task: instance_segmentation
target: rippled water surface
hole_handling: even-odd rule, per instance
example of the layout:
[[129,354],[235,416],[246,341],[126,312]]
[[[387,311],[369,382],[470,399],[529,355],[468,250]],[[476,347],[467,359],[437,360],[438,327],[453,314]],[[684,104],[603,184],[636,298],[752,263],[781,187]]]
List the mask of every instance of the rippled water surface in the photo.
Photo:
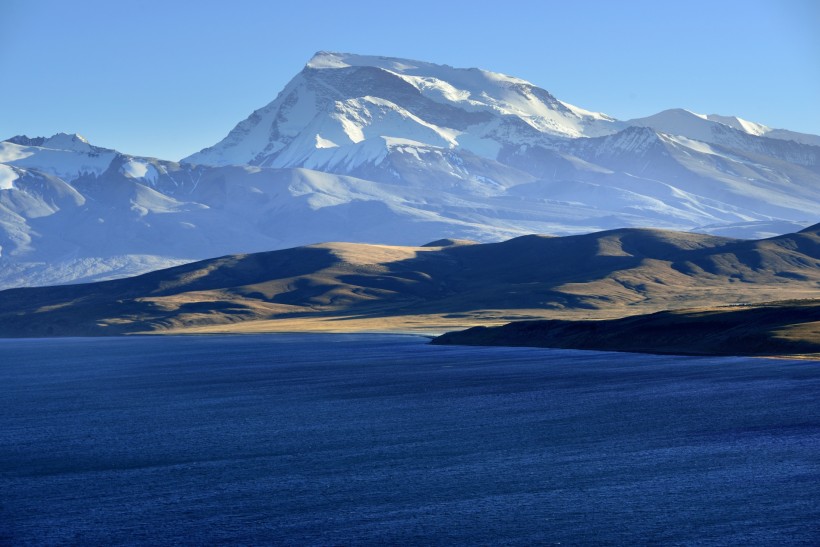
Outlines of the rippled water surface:
[[225,543],[354,544],[553,543],[820,544],[820,363],[737,358],[670,357],[520,348],[467,348],[432,346],[417,337],[346,335],[273,335],[269,336],[22,340],[0,340],[0,543]]

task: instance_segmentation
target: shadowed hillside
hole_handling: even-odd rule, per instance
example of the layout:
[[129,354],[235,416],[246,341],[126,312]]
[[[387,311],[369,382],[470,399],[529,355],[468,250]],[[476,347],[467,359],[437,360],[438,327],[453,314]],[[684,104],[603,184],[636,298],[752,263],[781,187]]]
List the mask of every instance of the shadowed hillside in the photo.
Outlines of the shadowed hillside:
[[815,355],[820,359],[820,300],[774,303],[758,306],[672,311],[602,321],[568,321],[564,320],[520,321],[497,327],[474,327],[465,331],[448,333],[433,340],[432,344],[445,345],[522,346],[652,353],[774,356],[781,355]]
[[445,239],[423,247],[399,247],[341,243],[329,243],[272,252],[221,257],[120,280],[80,285],[6,290],[0,293],[0,334],[4,336],[49,336],[106,335],[146,332],[224,332],[302,330],[305,322],[318,322],[310,330],[403,330],[412,316],[414,329],[443,329],[480,324],[497,324],[515,319],[551,318],[602,319],[669,309],[816,297],[820,291],[820,238],[817,225],[798,233],[762,240],[739,240],[697,234],[643,229],[624,229],[567,237],[525,236],[499,243],[483,244]]

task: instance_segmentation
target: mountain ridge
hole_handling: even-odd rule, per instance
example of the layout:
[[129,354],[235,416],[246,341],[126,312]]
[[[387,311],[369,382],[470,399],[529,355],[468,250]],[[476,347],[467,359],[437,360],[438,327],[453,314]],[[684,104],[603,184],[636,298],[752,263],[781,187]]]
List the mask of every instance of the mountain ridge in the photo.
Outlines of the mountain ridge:
[[131,275],[157,268],[224,254],[257,252],[331,240],[412,245],[444,238],[491,242],[531,233],[566,235],[626,226],[698,231],[736,237],[757,238],[796,231],[817,220],[820,203],[820,150],[805,134],[802,142],[773,138],[775,130],[735,117],[703,116],[679,109],[627,122],[566,103],[530,82],[498,73],[388,57],[319,52],[272,101],[242,121],[220,142],[207,149],[221,166],[140,157],[93,145],[76,133],[39,137],[16,136],[0,144],[0,288],[88,281]]
[[[451,115],[457,110],[461,115],[482,112],[486,115],[473,120],[476,124],[488,121],[491,112],[504,114],[493,122],[518,135],[509,142],[517,144],[549,144],[549,137],[585,137],[610,135],[632,126],[650,127],[660,132],[721,144],[727,139],[735,141],[749,137],[764,137],[820,147],[820,136],[774,129],[733,116],[703,115],[679,108],[666,110],[652,116],[621,121],[602,113],[589,111],[559,100],[548,92],[525,80],[476,68],[462,69],[415,60],[322,51],[315,54],[299,75],[290,82],[274,101],[256,111],[239,125],[220,143],[185,158],[181,162],[208,163],[209,157],[216,166],[228,163],[266,165],[280,167],[293,165],[287,159],[278,163],[271,157],[292,143],[274,140],[280,135],[278,120],[298,99],[293,89],[306,84],[313,89],[320,87],[331,92],[315,105],[315,111],[327,108],[333,98],[379,96],[372,92],[374,82],[379,82],[378,91],[395,105],[414,98],[408,111],[420,110],[419,114],[430,114],[430,109],[417,102],[421,99],[434,102],[452,114],[441,118],[433,112],[433,125],[443,125],[445,129],[463,130],[470,125],[470,119],[459,119]],[[249,154],[230,160],[209,155],[208,151],[218,151],[221,143],[233,149],[242,133],[261,132],[263,122],[271,123],[271,141],[265,146],[257,146],[258,154]],[[441,145],[459,146],[491,159],[497,159],[484,147],[475,148],[456,142],[458,135],[439,135]],[[346,144],[361,142],[365,135],[351,135],[345,126]],[[490,93],[483,89],[478,96],[476,81],[493,83]],[[302,129],[310,132],[318,130],[307,123]],[[321,86],[312,80],[322,74]],[[330,78],[327,73],[340,72]],[[447,122],[459,122],[450,127]],[[356,79],[365,71],[367,75]],[[385,89],[393,90],[385,95]]]

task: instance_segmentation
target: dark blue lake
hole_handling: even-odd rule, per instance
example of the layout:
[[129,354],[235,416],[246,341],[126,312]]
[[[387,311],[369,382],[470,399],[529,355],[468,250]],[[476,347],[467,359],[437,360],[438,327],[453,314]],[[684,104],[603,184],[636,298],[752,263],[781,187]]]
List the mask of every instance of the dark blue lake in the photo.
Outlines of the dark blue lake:
[[274,335],[266,336],[24,340],[0,340],[0,544],[166,544],[170,543],[383,544],[820,544],[820,363],[755,359],[674,357],[519,348],[470,348],[430,346],[424,338],[368,335]]

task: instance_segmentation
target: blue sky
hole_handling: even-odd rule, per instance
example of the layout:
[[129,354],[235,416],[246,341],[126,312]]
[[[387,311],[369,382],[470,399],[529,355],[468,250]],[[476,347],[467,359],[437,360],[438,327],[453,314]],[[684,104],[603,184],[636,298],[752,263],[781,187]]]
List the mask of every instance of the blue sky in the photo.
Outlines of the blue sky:
[[820,3],[814,0],[608,1],[510,1],[489,4],[472,1],[371,1],[278,3],[249,1],[61,0],[0,0],[0,139],[17,134],[48,135],[61,131],[83,133],[92,143],[132,154],[178,159],[220,140],[236,123],[272,100],[318,49],[404,57],[463,67],[479,67],[527,79],[567,102],[624,119],[648,115],[676,106],[702,113],[732,114],[775,127],[820,134]]

